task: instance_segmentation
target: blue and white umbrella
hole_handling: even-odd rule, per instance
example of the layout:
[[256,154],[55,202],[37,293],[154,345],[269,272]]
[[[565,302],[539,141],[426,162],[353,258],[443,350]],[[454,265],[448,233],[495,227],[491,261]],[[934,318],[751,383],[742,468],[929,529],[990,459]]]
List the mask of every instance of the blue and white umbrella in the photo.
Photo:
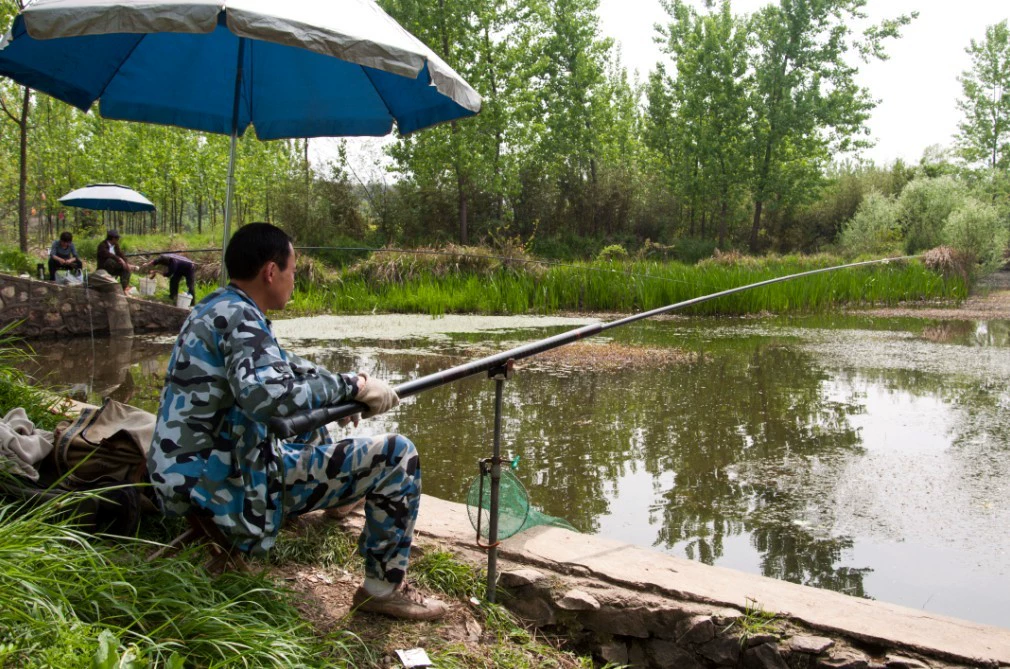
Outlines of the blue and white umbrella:
[[391,132],[394,122],[401,134],[478,113],[481,97],[438,56],[369,0],[34,0],[18,16],[0,45],[0,74],[87,111],[97,100],[103,117],[177,126],[232,136],[228,173],[224,241],[228,242],[234,181],[235,141],[252,124],[260,140],[328,136],[380,136]]
[[93,184],[88,186],[74,190],[60,198],[59,202],[65,205],[70,206],[95,210],[104,210],[134,212],[155,211],[155,205],[140,193],[128,187],[115,184]]

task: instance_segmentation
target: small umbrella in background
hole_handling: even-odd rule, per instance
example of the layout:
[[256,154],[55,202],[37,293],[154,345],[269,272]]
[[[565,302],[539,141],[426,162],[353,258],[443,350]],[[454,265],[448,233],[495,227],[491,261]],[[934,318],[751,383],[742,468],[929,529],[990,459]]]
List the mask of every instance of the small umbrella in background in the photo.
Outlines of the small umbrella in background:
[[147,212],[155,210],[155,205],[140,193],[125,186],[114,184],[94,184],[74,190],[60,198],[59,202],[68,206],[97,210],[103,210],[133,212]]
[[478,113],[482,98],[439,57],[369,0],[34,0],[20,13],[0,45],[0,74],[87,111],[96,100],[103,117],[170,125],[231,136],[222,255],[230,235],[236,140],[252,124],[260,140],[330,136],[382,136],[392,131],[394,121],[401,134]]

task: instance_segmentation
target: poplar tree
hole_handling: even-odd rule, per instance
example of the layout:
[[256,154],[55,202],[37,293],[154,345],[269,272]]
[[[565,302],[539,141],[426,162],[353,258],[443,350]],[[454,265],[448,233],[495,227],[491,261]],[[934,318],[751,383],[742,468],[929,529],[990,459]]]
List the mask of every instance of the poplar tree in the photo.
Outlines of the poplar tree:
[[877,102],[854,80],[858,70],[851,62],[850,55],[859,55],[864,59],[886,59],[884,41],[898,36],[900,28],[908,24],[917,14],[900,16],[871,26],[854,39],[852,25],[867,18],[863,10],[868,0],[780,0],[779,5],[768,5],[752,16],[753,84],[750,97],[751,127],[750,154],[752,174],[751,189],[754,206],[749,241],[751,253],[759,250],[765,207],[770,202],[784,207],[812,196],[812,189],[832,153],[867,146],[866,121]]
[[676,108],[672,131],[676,139],[675,153],[679,153],[692,172],[689,193],[693,210],[698,203],[711,203],[715,207],[703,213],[718,219],[717,232],[718,244],[725,248],[729,229],[730,208],[746,177],[747,105],[747,26],[732,14],[729,0],[725,0],[706,15],[700,15],[680,0],[664,0],[663,5],[673,20],[659,31],[665,39],[664,49],[674,60],[677,72],[676,78],[667,80],[672,106]]
[[972,164],[984,164],[991,170],[1005,171],[1010,165],[1010,32],[1007,20],[986,27],[985,38],[981,41],[972,40],[966,50],[971,58],[971,68],[963,73],[959,79],[962,85],[963,96],[956,102],[964,118],[959,124],[959,133],[956,139],[959,152],[963,159]]

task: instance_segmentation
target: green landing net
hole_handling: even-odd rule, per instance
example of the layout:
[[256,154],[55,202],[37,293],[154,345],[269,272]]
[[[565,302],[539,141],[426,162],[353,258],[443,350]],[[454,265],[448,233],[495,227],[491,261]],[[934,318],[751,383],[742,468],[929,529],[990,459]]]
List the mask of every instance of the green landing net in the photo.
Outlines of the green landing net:
[[[528,492],[514,472],[518,465],[519,458],[515,457],[509,466],[502,466],[499,491],[499,517],[497,539],[504,540],[533,527],[543,525],[559,527],[577,531],[572,525],[563,519],[549,515],[530,505]],[[471,524],[478,533],[479,540],[487,540],[489,535],[491,487],[490,462],[486,460],[480,463],[480,474],[472,481],[467,494],[467,508]]]

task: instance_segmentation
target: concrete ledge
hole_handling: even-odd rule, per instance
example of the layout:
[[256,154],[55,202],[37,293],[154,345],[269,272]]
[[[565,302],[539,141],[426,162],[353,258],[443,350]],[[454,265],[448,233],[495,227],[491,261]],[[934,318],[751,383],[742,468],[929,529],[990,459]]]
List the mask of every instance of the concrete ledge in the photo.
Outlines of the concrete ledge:
[[[498,553],[508,560],[639,592],[646,598],[662,597],[743,611],[756,602],[765,611],[774,613],[810,628],[873,647],[904,651],[935,659],[978,666],[1010,666],[1010,630],[955,619],[882,602],[873,601],[704,564],[602,538],[551,527],[533,529],[503,542]],[[474,535],[465,506],[424,495],[417,525],[417,533],[468,549],[473,547]]]

